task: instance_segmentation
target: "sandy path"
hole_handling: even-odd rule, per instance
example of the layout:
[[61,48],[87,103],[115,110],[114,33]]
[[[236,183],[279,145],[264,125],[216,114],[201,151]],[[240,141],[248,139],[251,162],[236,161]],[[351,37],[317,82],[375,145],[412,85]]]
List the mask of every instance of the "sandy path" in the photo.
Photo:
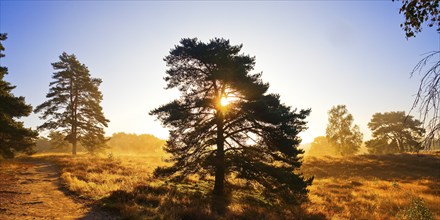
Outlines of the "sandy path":
[[10,162],[0,163],[0,219],[4,220],[11,219],[116,219],[99,210],[93,208],[89,205],[85,205],[89,202],[76,199],[60,188],[59,170],[55,165],[47,162],[35,160],[29,161],[19,160],[15,160]]

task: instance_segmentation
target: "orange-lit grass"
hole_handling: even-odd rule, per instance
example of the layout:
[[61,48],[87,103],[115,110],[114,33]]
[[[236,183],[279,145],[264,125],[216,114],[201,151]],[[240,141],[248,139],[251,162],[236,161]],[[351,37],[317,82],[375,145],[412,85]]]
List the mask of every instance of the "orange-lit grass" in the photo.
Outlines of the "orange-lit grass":
[[427,208],[433,213],[435,218],[440,219],[440,155],[436,154],[419,155],[409,154],[378,156],[368,155],[339,158],[328,157],[320,158],[307,157],[301,171],[307,176],[314,175],[315,179],[309,193],[310,201],[302,206],[303,210],[299,210],[295,207],[271,207],[260,193],[248,189],[242,182],[232,179],[232,185],[227,186],[234,189],[228,198],[229,202],[226,214],[222,217],[212,212],[210,205],[213,198],[209,196],[212,189],[212,180],[200,181],[194,176],[182,183],[168,183],[152,178],[151,173],[156,166],[165,164],[160,157],[125,156],[117,155],[110,157],[94,157],[82,155],[75,157],[64,155],[36,155],[38,157],[57,162],[61,166],[62,172],[61,176],[66,188],[82,197],[95,200],[103,206],[127,218],[192,219],[253,219],[257,216],[261,219],[323,218],[328,219],[397,219],[400,213],[409,206],[412,199],[417,197],[423,199]]
[[318,158],[306,158],[303,168],[303,172],[308,175],[315,175],[315,180],[310,188],[310,202],[303,206],[308,212],[324,214],[326,218],[341,219],[396,219],[403,210],[409,207],[413,198],[421,198],[436,219],[440,219],[440,156],[433,154],[419,155],[409,154],[377,156],[371,155],[356,156],[345,158],[334,158],[330,157]]
[[[66,188],[82,197],[97,200],[110,195],[114,191],[118,190],[131,191],[138,185],[151,182],[151,173],[155,166],[163,164],[159,158],[140,157],[114,156],[108,157],[100,156],[80,155],[73,157],[66,154],[38,154],[33,157],[54,161],[61,167],[61,178],[62,182]],[[154,163],[150,162],[154,159]]]
[[298,214],[297,207],[285,207],[285,209],[272,209],[259,192],[252,192],[240,182],[235,180],[230,180],[231,184],[227,187],[234,188],[232,193],[227,197],[227,211],[223,217],[212,211],[211,205],[213,200],[211,193],[213,182],[212,177],[205,180],[198,180],[197,176],[192,176],[180,183],[167,182],[151,177],[154,167],[165,164],[160,157],[151,157],[116,155],[111,158],[82,155],[74,157],[67,155],[40,154],[33,157],[57,163],[61,169],[61,181],[67,189],[83,198],[95,200],[98,204],[113,211],[126,218],[148,218],[152,217],[162,219],[244,219],[258,216],[265,219],[279,219],[283,217],[288,218]]

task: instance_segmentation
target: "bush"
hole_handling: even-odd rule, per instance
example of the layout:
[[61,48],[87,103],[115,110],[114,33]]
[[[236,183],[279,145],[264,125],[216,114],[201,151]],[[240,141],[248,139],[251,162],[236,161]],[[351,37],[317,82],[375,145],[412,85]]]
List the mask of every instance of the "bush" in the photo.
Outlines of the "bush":
[[400,211],[399,212],[397,217],[400,219],[405,220],[429,220],[433,219],[433,216],[431,212],[425,205],[423,200],[419,198],[412,198],[411,203],[407,208]]

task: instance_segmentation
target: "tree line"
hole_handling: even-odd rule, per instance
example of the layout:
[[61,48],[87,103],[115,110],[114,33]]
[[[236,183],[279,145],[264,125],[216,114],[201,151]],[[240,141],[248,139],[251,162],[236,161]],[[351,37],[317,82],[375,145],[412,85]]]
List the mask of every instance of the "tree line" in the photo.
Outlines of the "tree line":
[[[121,132],[118,132],[107,138],[109,139],[106,143],[106,148],[104,149],[106,153],[125,154],[145,155],[156,156],[163,156],[164,154],[163,148],[166,142],[161,139],[149,134],[133,134]],[[46,137],[40,136],[37,138],[34,151],[38,153],[39,152],[59,152],[66,153],[71,152],[71,144],[65,140],[65,136],[61,132],[57,131],[51,131]],[[77,152],[89,152],[80,142],[77,147]]]
[[380,113],[375,113],[368,124],[368,128],[372,131],[372,138],[364,143],[363,141],[363,135],[360,131],[358,126],[353,124],[353,116],[348,111],[345,105],[338,105],[331,108],[328,113],[328,125],[326,129],[326,137],[322,136],[315,138],[311,144],[309,154],[312,155],[337,155],[344,156],[358,153],[363,143],[371,154],[381,154],[411,152],[417,152],[423,149],[422,143],[425,132],[422,122],[407,114],[403,111],[395,111]]

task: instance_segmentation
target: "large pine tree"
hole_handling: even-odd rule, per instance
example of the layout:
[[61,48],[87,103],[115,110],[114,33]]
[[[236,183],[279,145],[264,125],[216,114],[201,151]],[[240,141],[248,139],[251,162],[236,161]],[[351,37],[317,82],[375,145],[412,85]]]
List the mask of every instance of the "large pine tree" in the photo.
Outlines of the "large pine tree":
[[106,140],[103,129],[108,126],[109,121],[104,116],[102,108],[100,104],[103,98],[102,93],[98,90],[102,80],[98,78],[92,78],[87,67],[79,62],[75,55],[69,55],[65,52],[59,57],[60,61],[51,64],[55,71],[52,76],[53,80],[49,85],[50,89],[47,95],[48,100],[36,107],[35,112],[42,112],[41,119],[47,120],[38,129],[58,130],[63,133],[67,141],[72,144],[72,154],[76,156],[78,141],[90,152],[94,152],[104,147]]
[[215,176],[214,195],[224,195],[226,177],[230,176],[251,182],[264,188],[264,195],[273,195],[278,201],[299,202],[308,193],[307,186],[312,183],[312,178],[306,180],[297,170],[302,164],[300,155],[304,152],[297,148],[301,140],[297,135],[306,128],[305,118],[309,115],[310,110],[293,110],[280,102],[279,95],[266,93],[270,85],[261,81],[261,73],[251,74],[255,64],[255,58],[239,53],[243,45],[233,46],[228,40],[216,39],[204,44],[196,39],[182,39],[164,60],[169,68],[165,78],[168,89],[176,88],[182,93],[180,98],[151,111],[171,132],[165,150],[172,154],[173,166],[157,168],[154,173],[158,176],[169,176],[179,179],[191,174],[198,174],[202,177],[208,175]]
[[[14,96],[11,91],[16,87],[3,79],[8,73],[8,68],[0,65],[0,156],[7,158],[13,158],[17,152],[24,152],[28,153],[32,152],[32,148],[35,144],[37,132],[23,126],[23,122],[17,121],[16,118],[27,116],[32,112],[32,106],[25,103],[25,99],[22,96],[18,97]],[[7,39],[7,34],[0,34],[0,59],[6,56],[1,52],[5,49],[2,42]]]

